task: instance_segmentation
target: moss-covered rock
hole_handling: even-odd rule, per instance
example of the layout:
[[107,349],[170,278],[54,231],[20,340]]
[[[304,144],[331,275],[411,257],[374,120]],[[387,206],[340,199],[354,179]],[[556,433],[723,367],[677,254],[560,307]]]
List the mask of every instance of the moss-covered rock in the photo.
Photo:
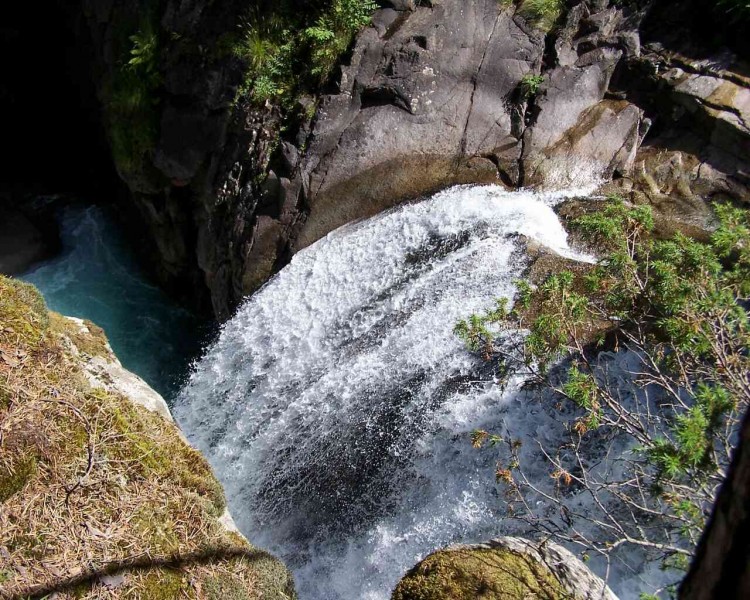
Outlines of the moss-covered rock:
[[439,551],[427,557],[400,582],[393,594],[393,600],[426,600],[523,599],[531,597],[549,600],[555,600],[568,597],[558,582],[547,569],[524,556],[504,549],[477,548]]
[[117,380],[99,381],[108,371],[91,369],[115,361],[103,332],[93,324],[49,314],[39,293],[31,286],[0,276],[0,504],[0,598],[38,597],[55,592],[57,598],[208,598],[245,599],[294,597],[293,581],[287,569],[268,553],[253,547],[227,524],[225,494],[204,457],[187,443],[159,404],[144,402],[128,394],[138,386],[121,386]]
[[594,599],[617,600],[610,590],[574,556],[563,548],[551,543],[540,545],[518,538],[506,537],[480,545],[451,547],[431,554],[407,573],[398,584],[393,593],[392,600],[526,600],[530,599],[555,600]]

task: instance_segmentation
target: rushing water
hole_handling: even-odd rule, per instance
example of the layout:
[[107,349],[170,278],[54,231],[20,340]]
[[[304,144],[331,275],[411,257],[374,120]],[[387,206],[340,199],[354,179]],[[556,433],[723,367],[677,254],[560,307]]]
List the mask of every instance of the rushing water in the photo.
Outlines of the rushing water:
[[[295,256],[290,265],[242,306],[201,361],[176,403],[175,414],[191,439],[206,453],[224,483],[236,522],[252,541],[280,555],[293,568],[302,600],[386,599],[400,576],[431,550],[451,543],[478,541],[523,530],[508,517],[494,482],[494,453],[472,450],[468,433],[477,428],[510,431],[531,449],[561,433],[555,409],[524,398],[513,385],[502,391],[478,360],[467,353],[452,331],[457,319],[490,306],[497,295],[511,298],[526,261],[517,241],[521,233],[562,255],[581,259],[567,245],[566,234],[551,207],[564,195],[537,195],[524,191],[510,193],[493,186],[453,188],[432,198],[338,230]],[[610,582],[627,597],[642,589],[643,568],[617,562]],[[537,455],[530,475],[549,481],[549,465]]]
[[168,399],[173,397],[186,377],[191,360],[199,354],[205,327],[190,313],[180,308],[146,279],[115,220],[104,207],[73,204],[59,211],[59,220],[63,249],[60,255],[36,267],[21,278],[39,287],[50,308],[66,315],[89,319],[104,329],[115,353],[126,368],[136,373]]

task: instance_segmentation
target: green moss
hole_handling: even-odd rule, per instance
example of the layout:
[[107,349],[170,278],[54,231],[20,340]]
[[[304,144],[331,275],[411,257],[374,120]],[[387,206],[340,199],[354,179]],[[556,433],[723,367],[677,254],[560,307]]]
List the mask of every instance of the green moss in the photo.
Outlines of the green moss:
[[210,576],[203,582],[202,587],[207,599],[208,600],[251,600],[245,584],[239,579],[231,575],[222,575]]
[[142,171],[147,160],[157,145],[159,129],[159,109],[162,81],[159,69],[160,45],[160,29],[158,23],[158,14],[154,3],[149,0],[142,0],[139,23],[121,21],[115,29],[114,38],[115,53],[120,63],[104,86],[107,128],[113,158],[120,172],[125,175]]
[[24,456],[15,465],[7,466],[0,466],[0,502],[5,502],[12,496],[23,489],[36,473],[37,467],[37,462],[35,456]]
[[155,432],[171,429],[171,425],[165,424],[162,418],[156,414],[146,413],[129,403],[122,403],[113,407],[113,423],[116,430],[127,440],[128,444],[120,444],[110,451],[114,459],[130,461],[139,473],[143,476],[155,475],[162,478],[175,478],[182,488],[193,491],[208,501],[207,511],[211,514],[219,517],[227,506],[222,486],[216,478],[204,456],[181,439],[174,430],[162,436],[155,436]]
[[127,443],[115,445],[107,449],[107,453],[113,458],[131,463],[133,469],[144,478],[152,473],[159,475],[166,474],[169,470],[169,461],[160,447],[153,442],[140,426],[139,419],[134,407],[125,402],[112,407],[113,427],[125,439]]
[[409,572],[399,583],[393,593],[392,600],[524,600],[530,598],[549,600],[559,600],[571,598],[550,571],[527,556],[506,550],[489,549],[467,549],[439,551],[429,556]]
[[181,573],[175,570],[161,569],[154,569],[148,573],[138,586],[126,591],[122,597],[127,600],[175,600],[186,597],[184,593],[187,591],[187,585]]
[[226,507],[226,501],[222,485],[213,474],[207,461],[201,453],[185,444],[176,450],[182,455],[178,468],[178,475],[181,486],[194,491],[199,495],[207,499],[210,504],[208,508],[209,513],[215,516],[220,516]]
[[0,411],[5,410],[9,407],[12,399],[12,393],[3,382],[0,382]]
[[138,509],[128,523],[139,538],[148,541],[148,546],[151,552],[158,555],[169,556],[179,551],[181,540],[175,529],[175,523],[167,509],[157,506],[146,505]]
[[0,342],[34,345],[38,343],[49,326],[49,315],[43,298],[37,289],[32,285],[0,275]]
[[50,331],[54,333],[68,337],[80,352],[93,357],[97,356],[105,358],[110,358],[111,356],[106,335],[100,327],[88,320],[84,320],[84,325],[89,332],[82,331],[78,324],[74,321],[63,316],[55,312],[49,312]]

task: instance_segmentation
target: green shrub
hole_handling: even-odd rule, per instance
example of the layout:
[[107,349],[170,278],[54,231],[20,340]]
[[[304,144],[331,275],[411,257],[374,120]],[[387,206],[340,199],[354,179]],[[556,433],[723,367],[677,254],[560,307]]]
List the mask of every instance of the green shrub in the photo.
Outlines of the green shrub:
[[[515,307],[472,316],[455,327],[470,349],[502,364],[506,373],[526,372],[539,389],[547,389],[561,408],[568,406],[574,415],[567,426],[570,436],[560,448],[545,448],[558,492],[545,496],[548,502],[567,512],[564,525],[526,511],[522,499],[536,484],[527,479],[513,439],[476,431],[471,441],[475,446],[508,443],[508,468],[499,468],[503,481],[519,499],[519,515],[559,539],[605,555],[623,543],[657,551],[667,568],[687,564],[711,510],[717,491],[726,473],[742,416],[750,404],[747,375],[750,371],[750,319],[747,308],[750,300],[750,212],[723,205],[714,206],[720,225],[707,244],[679,234],[668,240],[656,241],[651,235],[655,224],[649,206],[627,206],[613,197],[604,209],[573,221],[573,228],[604,256],[586,272],[557,272],[536,287],[522,284]],[[628,375],[608,376],[597,361],[596,339],[591,337],[591,323],[616,334],[616,350],[629,350],[640,362]],[[617,472],[599,472],[581,457],[592,443],[625,438],[633,450],[616,458]],[[586,512],[562,505],[566,486],[582,488],[604,512]],[[503,329],[529,331],[521,346],[496,348],[495,339]],[[575,536],[584,521],[598,529],[596,536]],[[568,371],[562,375],[550,367],[563,363]],[[637,399],[626,404],[622,399],[629,396]]]
[[285,4],[272,8],[272,12],[253,11],[240,24],[241,33],[233,48],[233,53],[247,64],[245,79],[238,92],[238,97],[250,96],[253,101],[260,103],[270,100],[279,103],[288,110],[292,108],[297,97],[307,89],[315,89],[328,78],[333,67],[349,47],[355,34],[370,22],[371,14],[378,6],[371,0],[331,0],[317,10],[300,11],[298,7]]
[[363,27],[370,23],[372,14],[377,7],[376,3],[371,0],[334,0],[329,10],[319,17],[315,24],[305,30],[304,35],[311,47],[312,53],[312,73],[322,80],[326,79],[336,62],[349,46],[354,35]]

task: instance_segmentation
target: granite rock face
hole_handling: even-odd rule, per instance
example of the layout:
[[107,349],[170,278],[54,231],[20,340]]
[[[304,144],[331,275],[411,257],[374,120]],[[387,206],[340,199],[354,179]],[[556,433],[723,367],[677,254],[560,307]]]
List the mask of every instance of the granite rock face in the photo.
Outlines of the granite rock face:
[[[280,116],[274,105],[255,106],[237,93],[245,67],[236,57],[219,51],[223,34],[235,29],[245,7],[241,2],[168,1],[159,16],[160,27],[169,33],[158,56],[163,91],[158,110],[158,137],[154,151],[137,168],[122,172],[153,248],[154,267],[161,280],[195,302],[209,304],[220,319],[229,315],[243,297],[257,289],[295,253],[346,223],[453,184],[498,182],[511,187],[534,185],[560,186],[613,178],[627,187],[656,149],[682,153],[681,161],[695,169],[688,174],[693,197],[705,190],[747,199],[748,82],[739,63],[732,56],[689,58],[651,42],[642,46],[640,31],[645,13],[604,0],[585,0],[570,7],[550,32],[542,30],[513,6],[492,0],[384,1],[318,98],[302,98],[301,111],[310,116],[293,131],[280,133]],[[115,24],[135,17],[125,0],[103,4],[87,1],[86,21],[99,54],[97,76],[104,100],[108,81],[117,70]]]
[[[346,222],[371,215],[398,202],[456,183],[500,182],[513,186],[606,176],[631,168],[640,139],[642,111],[628,102],[604,100],[612,72],[622,56],[638,53],[637,28],[641,14],[627,14],[621,9],[582,3],[570,12],[555,35],[554,51],[548,51],[550,37],[517,14],[514,5],[503,7],[491,0],[444,2],[402,14],[388,9],[375,16],[374,26],[360,35],[350,63],[342,68],[338,93],[323,98],[301,173],[310,212],[292,248],[300,249]],[[542,83],[536,95],[523,91],[527,80],[536,76]]]

